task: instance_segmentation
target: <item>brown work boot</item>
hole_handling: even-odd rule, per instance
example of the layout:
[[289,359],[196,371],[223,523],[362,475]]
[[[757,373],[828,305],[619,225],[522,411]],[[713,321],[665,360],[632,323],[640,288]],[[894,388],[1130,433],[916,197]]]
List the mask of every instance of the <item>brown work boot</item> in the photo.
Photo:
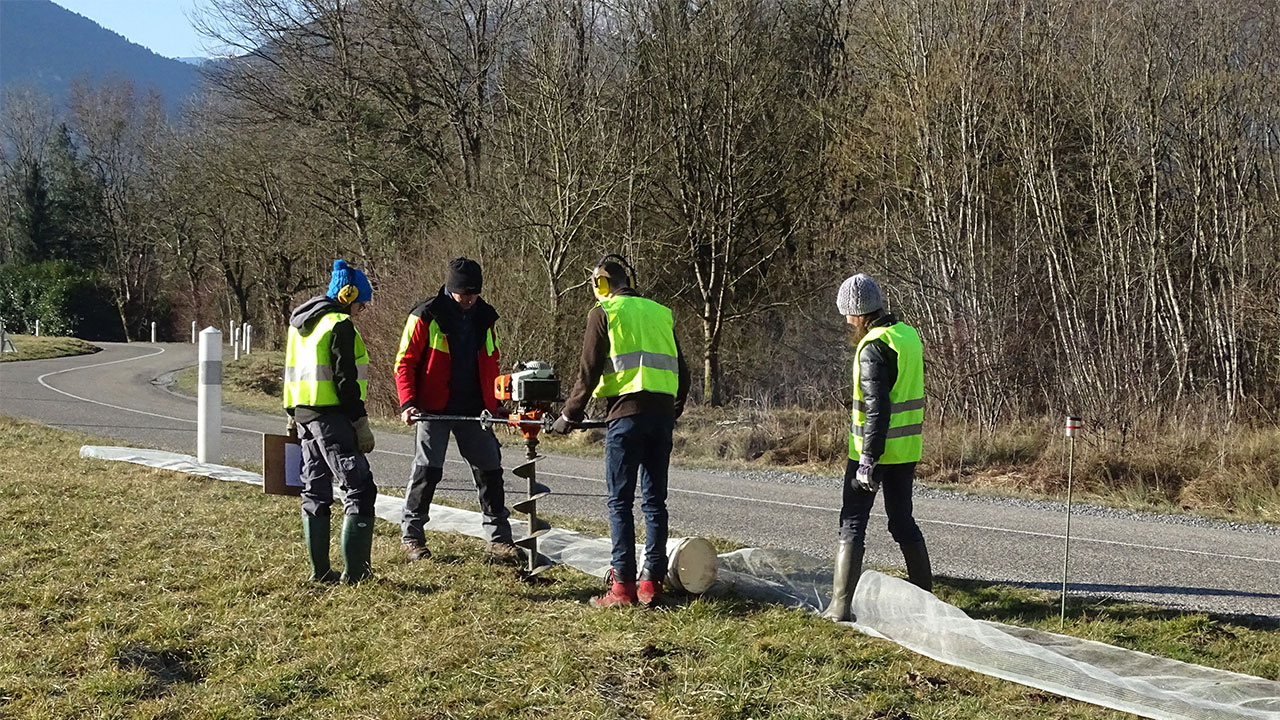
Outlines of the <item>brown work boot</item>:
[[432,554],[422,541],[406,541],[402,543],[402,548],[408,561],[413,562],[430,558]]
[[509,539],[505,541],[493,541],[488,543],[487,547],[487,551],[491,557],[495,560],[506,562],[517,563],[522,559],[519,550]]

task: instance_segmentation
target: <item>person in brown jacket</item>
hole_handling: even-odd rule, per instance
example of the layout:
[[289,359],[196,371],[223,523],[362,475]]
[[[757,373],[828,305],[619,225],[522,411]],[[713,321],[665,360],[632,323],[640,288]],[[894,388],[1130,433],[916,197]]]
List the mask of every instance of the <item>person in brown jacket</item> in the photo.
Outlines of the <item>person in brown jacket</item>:
[[[577,380],[552,430],[565,435],[584,418],[586,405],[592,396],[606,400],[606,483],[612,543],[611,590],[590,602],[596,607],[653,603],[661,594],[667,567],[668,516],[666,506],[669,461],[675,420],[681,415],[690,385],[689,371],[675,339],[672,310],[636,293],[625,260],[616,255],[606,255],[596,266],[590,284],[599,303],[588,314]],[[633,506],[638,478],[646,527],[645,566],[637,579]]]

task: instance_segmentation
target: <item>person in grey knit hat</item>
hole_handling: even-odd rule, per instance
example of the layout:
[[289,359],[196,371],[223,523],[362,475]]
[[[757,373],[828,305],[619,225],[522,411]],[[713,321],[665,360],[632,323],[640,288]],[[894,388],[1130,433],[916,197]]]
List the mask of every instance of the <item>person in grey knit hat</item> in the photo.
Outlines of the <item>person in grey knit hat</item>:
[[857,347],[853,363],[853,409],[839,526],[832,599],[823,616],[838,622],[854,620],[850,605],[861,572],[867,523],[876,494],[882,486],[889,530],[902,550],[910,581],[925,590],[932,589],[932,573],[924,538],[913,516],[911,496],[916,463],[921,459],[924,398],[923,347],[917,331],[887,312],[880,288],[872,277],[860,273],[846,279],[838,289],[836,307],[853,329]]
[[840,287],[837,296],[837,306],[840,314],[847,316],[861,316],[870,314],[883,309],[884,303],[881,291],[875,280],[868,275],[860,273],[846,279]]

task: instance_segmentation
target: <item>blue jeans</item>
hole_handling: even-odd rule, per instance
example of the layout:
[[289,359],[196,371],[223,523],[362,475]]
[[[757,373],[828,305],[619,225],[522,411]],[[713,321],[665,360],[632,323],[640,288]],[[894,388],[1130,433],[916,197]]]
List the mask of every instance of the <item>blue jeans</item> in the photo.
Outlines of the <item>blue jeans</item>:
[[[900,545],[916,543],[923,540],[923,536],[913,516],[912,491],[916,463],[877,465],[873,476],[880,481],[888,523],[888,528],[895,541]],[[857,459],[851,459],[847,462],[843,492],[843,502],[840,514],[839,539],[843,541],[851,541],[858,546],[863,546],[869,517],[876,495],[861,489],[856,483]]]
[[667,497],[669,457],[672,449],[673,417],[665,414],[644,414],[620,418],[609,422],[605,439],[606,483],[612,544],[612,566],[618,583],[636,580],[634,500],[638,478],[641,490],[641,506],[645,517],[646,537],[644,565],[648,579],[663,580],[667,570],[666,546],[668,535]]

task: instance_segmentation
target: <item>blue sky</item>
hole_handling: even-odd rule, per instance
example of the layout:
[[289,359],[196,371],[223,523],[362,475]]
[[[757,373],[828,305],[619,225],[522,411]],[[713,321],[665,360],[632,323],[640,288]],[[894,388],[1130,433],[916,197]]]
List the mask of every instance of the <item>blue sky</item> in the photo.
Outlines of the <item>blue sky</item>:
[[132,41],[166,57],[192,57],[209,55],[202,46],[209,42],[195,31],[189,18],[197,4],[197,0],[53,0],[56,4],[92,20]]

